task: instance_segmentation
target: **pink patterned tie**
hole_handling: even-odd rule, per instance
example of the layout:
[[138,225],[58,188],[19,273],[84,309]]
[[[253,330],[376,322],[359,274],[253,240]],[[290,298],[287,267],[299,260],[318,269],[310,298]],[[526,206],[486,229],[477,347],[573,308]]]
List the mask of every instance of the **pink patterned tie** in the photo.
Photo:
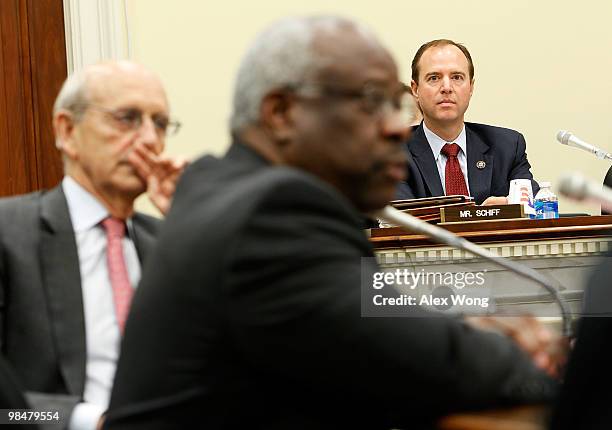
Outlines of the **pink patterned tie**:
[[112,287],[116,318],[121,334],[123,334],[125,324],[134,290],[130,284],[128,273],[123,253],[122,240],[125,236],[125,221],[116,218],[110,217],[101,222],[106,231],[107,241],[107,262],[110,281]]

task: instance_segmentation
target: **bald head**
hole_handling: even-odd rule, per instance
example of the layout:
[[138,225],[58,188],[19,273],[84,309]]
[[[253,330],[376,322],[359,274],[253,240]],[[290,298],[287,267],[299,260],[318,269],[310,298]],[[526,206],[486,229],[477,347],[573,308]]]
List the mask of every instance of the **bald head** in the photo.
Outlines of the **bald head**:
[[108,91],[114,88],[114,81],[128,77],[134,81],[141,80],[148,82],[150,86],[156,86],[155,90],[161,90],[165,98],[165,92],[159,78],[156,74],[140,64],[129,61],[108,61],[87,66],[71,74],[64,83],[55,101],[53,111],[54,115],[63,110],[71,112],[76,120],[80,119],[85,107],[90,103],[97,103],[100,98],[106,96],[113,96],[113,92],[109,95]]

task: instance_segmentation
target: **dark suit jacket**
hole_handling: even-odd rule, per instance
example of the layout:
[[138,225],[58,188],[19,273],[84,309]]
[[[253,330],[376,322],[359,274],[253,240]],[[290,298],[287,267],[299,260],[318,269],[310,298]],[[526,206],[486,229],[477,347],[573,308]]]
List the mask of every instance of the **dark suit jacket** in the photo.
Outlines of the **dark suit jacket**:
[[272,167],[248,148],[236,142],[224,159],[205,157],[192,164],[182,178],[156,248],[135,297],[126,331],[106,424],[106,429],[270,429],[387,428],[409,425],[458,408],[544,399],[551,395],[551,384],[512,343],[497,335],[480,333],[451,318],[361,318],[360,280],[362,269],[367,280],[377,268],[371,246],[363,231],[362,218],[345,197],[314,176],[288,167]]
[[612,378],[609,367],[612,360],[612,295],[610,290],[612,276],[611,253],[593,274],[585,291],[583,316],[579,323],[576,342],[570,356],[560,398],[555,408],[552,423],[552,430],[609,430],[612,426],[612,396],[611,392]]
[[[6,362],[3,357],[0,357],[0,409],[26,409],[30,407],[23,396],[22,389],[19,384],[9,363]],[[19,428],[25,430],[34,430],[39,427],[33,424],[21,424]]]
[[[86,344],[79,262],[75,239],[64,194],[60,186],[46,193],[37,192],[23,196],[0,199],[0,337],[2,353],[14,368],[33,407],[61,410],[67,421],[75,404],[81,400],[85,383]],[[149,216],[137,214],[133,219],[135,234],[134,241],[142,262],[153,243],[158,221]]]
[[[513,130],[475,123],[465,123],[467,148],[468,178],[470,193],[478,205],[490,196],[507,196],[509,192],[509,181],[515,179],[531,179],[534,195],[540,190],[538,184],[533,180],[526,154],[526,144],[523,135]],[[406,144],[411,157],[407,180],[398,187],[397,199],[407,199],[440,196],[444,195],[443,189],[433,153],[427,140],[421,123],[413,128],[412,138]],[[479,161],[484,161],[487,165],[482,169],[478,169],[475,164]]]

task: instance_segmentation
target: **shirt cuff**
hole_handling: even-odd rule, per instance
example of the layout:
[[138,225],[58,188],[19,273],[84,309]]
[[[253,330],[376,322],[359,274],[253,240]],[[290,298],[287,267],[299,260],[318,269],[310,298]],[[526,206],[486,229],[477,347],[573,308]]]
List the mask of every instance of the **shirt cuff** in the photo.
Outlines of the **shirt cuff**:
[[79,403],[74,408],[70,418],[68,429],[71,430],[96,430],[97,425],[101,416],[104,414],[105,410],[102,406],[90,403]]

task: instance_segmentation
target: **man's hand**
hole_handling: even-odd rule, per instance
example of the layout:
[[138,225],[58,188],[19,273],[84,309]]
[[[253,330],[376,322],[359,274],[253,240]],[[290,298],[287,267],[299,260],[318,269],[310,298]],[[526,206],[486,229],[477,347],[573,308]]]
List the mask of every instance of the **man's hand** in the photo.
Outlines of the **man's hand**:
[[504,205],[508,204],[508,200],[507,197],[493,196],[489,196],[482,204],[483,206],[496,205]]
[[169,210],[178,179],[188,163],[187,160],[180,158],[172,158],[164,154],[157,155],[149,148],[142,144],[136,144],[133,149],[128,158],[138,173],[147,182],[147,191],[149,198],[164,216]]
[[105,420],[106,414],[103,414],[98,421],[97,425],[96,426],[96,430],[103,430],[103,428]]
[[506,335],[512,339],[525,351],[531,356],[536,366],[544,370],[552,376],[558,376],[558,370],[565,360],[566,348],[560,336],[554,334],[533,317],[487,316],[483,317],[468,317],[465,319],[467,323],[479,329],[493,331]]

